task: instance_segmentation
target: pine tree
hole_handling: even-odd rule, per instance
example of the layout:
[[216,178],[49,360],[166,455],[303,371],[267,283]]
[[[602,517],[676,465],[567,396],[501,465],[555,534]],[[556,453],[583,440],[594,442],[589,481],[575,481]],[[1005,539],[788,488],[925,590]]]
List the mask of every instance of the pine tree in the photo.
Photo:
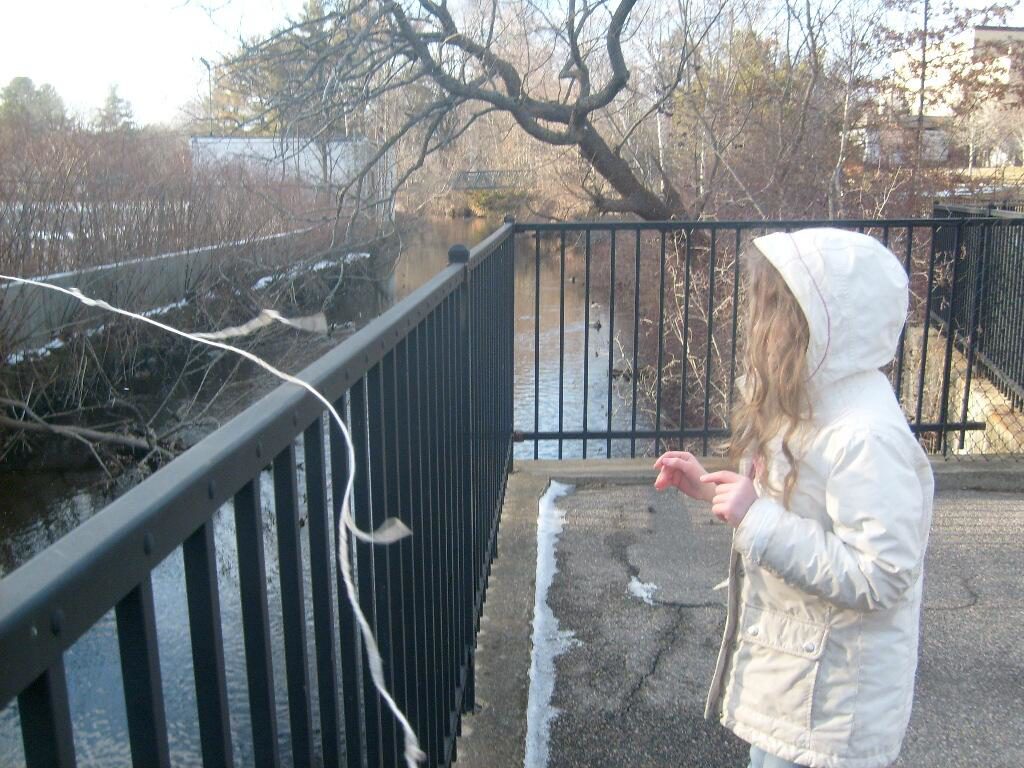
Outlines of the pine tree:
[[101,132],[108,132],[130,130],[136,128],[131,103],[119,96],[116,85],[112,85],[102,108],[98,111],[93,123],[94,128]]

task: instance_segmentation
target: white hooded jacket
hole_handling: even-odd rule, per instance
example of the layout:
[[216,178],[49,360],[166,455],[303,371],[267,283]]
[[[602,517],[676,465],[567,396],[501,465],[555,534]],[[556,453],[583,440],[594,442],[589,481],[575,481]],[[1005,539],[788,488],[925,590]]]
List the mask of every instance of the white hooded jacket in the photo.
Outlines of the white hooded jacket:
[[[910,714],[917,658],[923,562],[932,512],[933,478],[929,462],[911,432],[889,382],[879,368],[893,359],[908,307],[908,276],[894,255],[872,237],[852,232],[825,228],[767,235],[753,242],[782,275],[805,313],[810,331],[808,362],[813,428],[798,458],[800,472],[787,509],[755,480],[759,496],[734,534],[726,627],[705,714],[769,753],[811,768],[875,768],[889,765],[898,755]],[[767,473],[779,489],[790,467],[778,450]]]

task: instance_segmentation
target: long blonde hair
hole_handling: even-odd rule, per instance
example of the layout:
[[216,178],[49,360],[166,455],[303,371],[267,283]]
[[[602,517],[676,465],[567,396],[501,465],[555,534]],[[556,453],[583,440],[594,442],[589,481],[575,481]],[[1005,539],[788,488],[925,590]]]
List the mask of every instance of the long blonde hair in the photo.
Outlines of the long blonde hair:
[[[753,245],[745,254],[746,282],[745,342],[742,362],[745,396],[737,398],[732,415],[732,437],[728,446],[730,458],[738,460],[749,452],[762,459],[767,470],[773,459],[769,445],[774,438],[781,437],[781,449],[790,466],[782,488],[783,502],[787,507],[799,473],[792,445],[798,433],[811,417],[807,383],[806,355],[810,336],[807,320],[796,299],[781,275]],[[772,484],[766,470],[759,476],[763,486],[774,496],[780,490]]]

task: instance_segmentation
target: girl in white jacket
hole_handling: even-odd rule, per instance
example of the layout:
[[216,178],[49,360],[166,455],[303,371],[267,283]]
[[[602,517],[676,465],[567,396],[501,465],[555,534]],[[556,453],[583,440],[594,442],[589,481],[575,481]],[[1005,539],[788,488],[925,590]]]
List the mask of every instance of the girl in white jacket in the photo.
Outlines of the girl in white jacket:
[[748,301],[742,396],[732,418],[731,454],[741,471],[709,473],[687,452],[667,452],[656,461],[656,489],[674,486],[693,498],[711,501],[714,515],[734,528],[725,632],[705,712],[751,744],[751,768],[883,768],[897,758],[910,714],[917,657],[922,568],[932,511],[933,480],[929,462],[914,437],[886,376],[879,369],[893,359],[908,307],[908,277],[896,257],[875,239],[855,232],[822,228],[756,238],[746,263]]

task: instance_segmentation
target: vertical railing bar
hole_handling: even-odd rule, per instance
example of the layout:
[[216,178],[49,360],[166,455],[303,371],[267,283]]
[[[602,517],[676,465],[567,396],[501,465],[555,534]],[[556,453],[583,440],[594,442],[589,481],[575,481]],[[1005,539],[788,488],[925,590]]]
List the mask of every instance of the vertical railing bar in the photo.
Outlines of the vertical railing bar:
[[443,448],[441,412],[443,406],[440,396],[440,344],[438,336],[441,320],[439,308],[435,308],[431,316],[429,358],[430,364],[431,384],[428,390],[431,394],[431,427],[428,433],[432,441],[431,457],[434,462],[432,474],[433,514],[432,524],[433,534],[433,582],[435,612],[434,619],[434,631],[437,637],[436,671],[437,675],[437,714],[438,760],[444,760],[444,750],[450,727],[449,710],[451,699],[451,680],[447,671],[447,659],[449,655],[449,638],[446,631],[449,614],[445,597],[444,581],[448,578],[443,557],[445,532],[444,527],[444,517]]
[[[655,409],[655,433],[660,433],[661,421],[664,352],[665,298],[666,246],[666,229],[660,229],[660,250],[658,316],[658,337],[657,370]],[[655,437],[655,455],[660,455],[662,451],[661,437]]]
[[630,457],[635,459],[636,453],[636,437],[635,439],[637,416],[638,384],[638,358],[640,311],[641,244],[641,229],[638,225],[635,232],[634,277],[634,302],[631,383],[631,424]]
[[455,548],[457,519],[456,504],[454,426],[453,416],[455,411],[453,394],[454,377],[452,371],[452,298],[450,294],[442,304],[443,309],[441,330],[442,402],[445,466],[443,474],[445,501],[443,508],[445,515],[445,533],[444,540],[447,576],[444,582],[448,611],[446,628],[449,638],[449,653],[447,666],[450,676],[450,694],[447,703],[446,721],[449,725],[449,735],[453,742],[457,734],[452,722],[461,685],[461,629],[459,620],[460,610],[458,599],[459,564]]
[[939,424],[944,428],[940,435],[942,455],[946,455],[948,450],[948,433],[945,429],[948,423],[948,413],[949,391],[952,375],[952,364],[953,348],[955,340],[955,329],[954,300],[956,296],[956,283],[959,271],[961,242],[964,234],[963,230],[965,225],[964,220],[960,219],[955,225],[952,261],[952,270],[948,292],[948,307],[946,327],[947,336],[944,362]]
[[[534,433],[539,432],[539,387],[540,365],[540,233],[538,229],[535,233],[535,273],[534,296],[534,416]],[[539,459],[539,440],[534,437],[534,459]]]
[[[460,540],[462,568],[463,612],[462,618],[464,654],[467,659],[466,688],[463,698],[462,713],[472,711],[475,701],[474,655],[477,557],[476,528],[472,495],[474,458],[470,427],[473,398],[471,345],[474,337],[473,318],[471,301],[475,286],[476,277],[467,270],[461,290],[457,294],[455,336],[457,388],[460,393],[458,415],[457,441],[460,447],[458,467],[460,484]],[[487,260],[480,273],[485,281],[492,272],[496,256],[492,254]],[[493,358],[489,367],[493,370]]]
[[[902,403],[903,376],[905,351],[906,324],[905,322],[899,336],[896,357],[896,370],[895,393],[898,402]],[[912,253],[914,237],[914,228],[911,224],[907,229],[907,243],[904,258],[904,267],[908,277],[908,283],[912,284]],[[889,229],[887,225],[884,229],[885,235],[885,244],[888,248],[888,235]]]
[[402,597],[406,706],[405,712],[421,740],[425,739],[425,730],[421,721],[422,695],[420,656],[422,647],[422,626],[418,619],[417,608],[420,595],[415,578],[417,544],[423,533],[418,520],[413,518],[419,502],[415,490],[417,471],[414,459],[416,452],[412,446],[413,427],[410,412],[411,389],[410,382],[410,348],[413,342],[415,328],[410,330],[398,347],[395,367],[397,407],[395,428],[396,454],[396,481],[399,486],[400,500],[397,515],[412,532],[412,536],[398,543],[401,562],[401,591]]
[[931,326],[931,306],[936,256],[936,240],[938,236],[937,228],[932,224],[931,232],[926,294],[922,326],[922,336],[917,387],[914,425],[919,426],[922,422],[922,413],[924,394],[924,385],[926,374],[929,333]]
[[211,519],[198,528],[183,544],[184,565],[199,722],[201,749],[205,768],[228,766],[233,764],[231,734],[225,677],[225,672],[213,524]]
[[409,480],[410,490],[408,516],[413,532],[411,544],[411,576],[414,593],[414,608],[417,652],[416,657],[416,691],[418,696],[416,726],[424,750],[430,755],[433,742],[432,725],[429,714],[432,701],[430,667],[430,633],[428,623],[430,619],[426,594],[427,577],[425,564],[430,524],[428,498],[422,487],[428,474],[424,469],[428,452],[423,448],[421,424],[423,413],[420,382],[422,374],[422,339],[424,323],[421,319],[410,332],[407,348],[407,413],[409,428],[406,434],[410,467]]
[[446,723],[448,727],[447,735],[453,740],[456,735],[451,722],[461,683],[460,676],[459,613],[458,596],[455,588],[458,581],[458,563],[454,547],[455,531],[455,501],[453,447],[453,422],[451,355],[451,305],[450,296],[441,303],[440,355],[441,387],[441,407],[444,466],[442,473],[443,485],[443,497],[444,535],[442,541],[444,549],[445,575],[443,582],[447,612],[445,631],[448,638],[448,655],[446,659],[446,670],[449,676],[449,695],[446,701]]
[[294,443],[290,444],[275,456],[273,463],[273,475],[284,645],[291,741],[294,765],[298,768],[311,765],[313,759],[310,690],[307,656],[306,624],[301,549],[299,526],[298,489]]
[[738,314],[740,286],[740,265],[742,242],[742,235],[741,230],[738,226],[735,231],[734,257],[733,264],[732,309],[732,318],[729,383],[727,394],[727,404],[726,423],[722,425],[728,429],[728,420],[731,416],[733,408],[736,373],[738,341]]
[[275,768],[280,765],[280,756],[275,701],[265,560],[263,544],[263,531],[258,480],[249,480],[235,496],[233,504],[235,521],[240,594],[250,715],[252,729],[254,765],[260,768]]
[[303,440],[309,529],[310,567],[316,662],[323,766],[330,768],[341,765],[337,688],[338,668],[334,651],[334,619],[330,578],[331,566],[331,540],[326,496],[327,480],[324,452],[324,436],[322,420],[318,417],[304,432]]
[[115,611],[125,704],[133,766],[170,766],[167,730],[162,685],[151,578],[149,575],[117,603]]
[[456,697],[453,703],[453,713],[461,729],[461,711],[458,707],[458,699],[466,684],[466,657],[465,616],[466,609],[463,591],[464,581],[463,538],[464,530],[461,524],[463,513],[461,468],[463,464],[459,428],[461,409],[459,394],[460,372],[459,366],[458,305],[459,292],[454,292],[447,298],[448,312],[446,353],[448,377],[448,395],[449,447],[451,453],[449,510],[450,516],[450,548],[454,573],[450,586],[453,603],[453,630],[456,652],[454,658],[456,677]]
[[[680,384],[680,415],[679,426],[680,430],[685,429],[687,404],[687,379],[689,356],[689,334],[690,300],[692,276],[692,249],[693,229],[688,227],[685,231],[686,242],[685,249],[684,307],[683,312],[683,321]],[[681,439],[680,448],[684,447]]]
[[[335,553],[335,577],[337,589],[339,641],[339,664],[344,731],[345,763],[348,768],[363,768],[366,764],[363,718],[360,696],[362,688],[360,642],[356,617],[349,600],[341,569],[340,550]],[[335,532],[339,532],[344,524],[341,519],[343,498],[348,480],[349,460],[348,452],[340,427],[331,419],[329,425],[333,523]],[[347,419],[348,395],[342,395],[334,404],[336,410],[343,419]],[[349,561],[352,565],[354,576],[355,560],[351,536],[347,536],[346,543]]]
[[710,412],[710,403],[712,356],[714,325],[714,309],[716,273],[717,228],[711,228],[711,236],[708,271],[709,279],[709,287],[706,329],[707,334],[706,347],[704,393],[702,452],[707,455],[709,446]]
[[974,286],[970,324],[970,334],[967,353],[967,369],[962,400],[962,405],[960,419],[959,449],[963,450],[965,446],[966,426],[973,369],[976,362],[976,354],[979,343],[978,337],[982,332],[980,325],[980,312],[983,304],[986,285],[985,276],[992,226],[991,222],[986,222],[982,227],[982,239],[981,250],[976,261],[974,273]]
[[[1007,333],[1011,341],[1007,349],[1007,361],[1010,375],[1013,381],[1024,384],[1024,312],[1018,308],[1014,318],[1007,325]],[[1014,285],[1010,288],[1008,296],[1024,296],[1024,264],[1018,259],[1014,262],[1013,255],[1024,252],[1024,228],[1021,221],[1012,222],[1006,256],[1009,267],[1014,273]],[[1012,407],[1016,409],[1024,408],[1024,398],[1015,394],[1011,399]]]
[[[382,360],[371,367],[367,374],[367,420],[371,529],[377,529],[390,514],[387,486],[388,481],[387,468],[391,458],[384,446],[383,380],[387,377],[384,370],[390,351]],[[375,606],[375,637],[383,665],[384,680],[389,690],[394,692],[396,673],[393,654],[394,645],[391,618],[391,605],[393,597],[390,575],[391,546],[383,546],[374,550],[373,559],[372,584]],[[396,765],[400,751],[395,719],[386,706],[381,706],[381,758],[384,766]]]
[[63,657],[58,657],[49,667],[18,695],[18,704],[26,768],[73,768],[77,765],[74,745],[73,730]]
[[468,518],[469,505],[466,493],[466,472],[468,468],[468,457],[465,447],[464,410],[468,391],[464,378],[465,370],[464,359],[467,340],[463,327],[467,286],[465,281],[461,288],[452,294],[451,353],[453,359],[452,370],[453,403],[455,471],[455,533],[454,544],[457,551],[458,573],[456,588],[458,593],[459,659],[464,668],[462,675],[462,707],[457,714],[460,724],[465,705],[467,693],[472,687],[471,647],[469,630],[471,613],[470,584],[469,576],[471,569],[468,556],[471,550],[467,544],[471,539],[471,523]]
[[[558,393],[558,430],[561,435],[564,429],[564,377],[565,357],[564,353],[565,341],[565,280],[566,258],[566,246],[565,229],[560,231],[560,269],[559,276],[560,282],[559,305],[559,370]],[[557,448],[557,455],[560,460],[563,455],[563,439],[559,437]]]
[[[381,365],[381,391],[380,412],[383,450],[385,459],[382,476],[385,503],[384,516],[402,519],[401,483],[403,478],[398,432],[398,379],[397,375],[398,351],[397,346],[385,355]],[[407,632],[404,609],[405,602],[403,564],[403,548],[409,541],[404,540],[382,548],[386,551],[387,582],[391,649],[389,654],[391,672],[390,689],[393,697],[401,710],[410,716],[407,682]],[[396,760],[402,753],[403,735],[396,721]]]
[[[615,293],[616,275],[615,270],[616,248],[616,232],[615,228],[609,228],[610,240],[610,273],[609,296],[609,329],[607,378],[606,415],[606,428],[610,434],[612,428],[613,400],[614,368],[614,338],[615,316]],[[612,458],[612,441],[609,436],[606,441],[606,458]]]
[[[1004,371],[1004,375],[1011,373],[1006,354],[1009,343],[1008,332],[1008,324],[1011,314],[1007,309],[1005,301],[1007,289],[1013,284],[1008,271],[1007,249],[1009,244],[1008,238],[1011,232],[1004,221],[996,225],[994,246],[991,250],[986,278],[987,285],[993,289],[986,302],[982,324],[990,330],[982,340],[982,350],[987,359],[997,364]],[[993,376],[1002,391],[1003,376]]]
[[589,429],[588,418],[589,380],[589,350],[590,312],[591,252],[591,229],[588,225],[585,230],[585,243],[584,310],[584,340],[582,397],[583,403],[582,429],[584,436],[582,443],[582,457],[587,459],[588,441],[586,435]]
[[[463,410],[467,418],[464,452],[465,460],[472,469],[464,488],[473,534],[470,545],[472,549],[470,580],[468,637],[470,662],[469,683],[463,703],[463,713],[473,712],[477,704],[476,679],[477,640],[486,584],[483,572],[486,547],[484,535],[485,526],[480,513],[493,489],[489,472],[485,470],[495,443],[490,441],[482,444],[477,441],[478,430],[474,411],[477,404],[485,406],[495,419],[490,428],[495,436],[501,432],[500,416],[496,414],[501,402],[500,373],[502,362],[502,336],[499,331],[505,298],[500,291],[498,278],[506,246],[504,242],[488,259],[485,270],[481,270],[468,287],[469,300],[464,322],[468,343],[464,345],[466,369],[463,382],[470,400],[468,409]],[[497,297],[489,312],[479,310],[474,299],[482,291]],[[490,348],[477,349],[482,334],[491,339]],[[487,318],[487,325],[476,326]]]
[[[356,526],[364,530],[372,528],[371,505],[370,470],[368,459],[367,376],[355,381],[349,392],[351,432],[354,446],[355,474],[352,512]],[[371,678],[366,650],[360,635],[359,641],[362,689],[361,704],[367,766],[382,766],[382,717],[380,700]],[[353,547],[355,551],[354,568],[359,605],[370,627],[377,633],[376,606],[374,583],[374,546],[366,542],[354,540]]]
[[420,477],[422,502],[419,508],[420,516],[421,557],[419,576],[422,584],[426,642],[425,651],[427,700],[429,705],[424,714],[430,722],[426,737],[426,750],[432,765],[440,764],[443,747],[443,735],[439,712],[442,689],[439,673],[439,651],[438,606],[436,595],[436,586],[439,580],[435,555],[436,525],[436,502],[434,492],[437,470],[435,464],[434,440],[436,435],[432,417],[433,372],[431,332],[435,309],[421,321],[417,329],[417,409],[419,454],[423,459],[424,468]]

